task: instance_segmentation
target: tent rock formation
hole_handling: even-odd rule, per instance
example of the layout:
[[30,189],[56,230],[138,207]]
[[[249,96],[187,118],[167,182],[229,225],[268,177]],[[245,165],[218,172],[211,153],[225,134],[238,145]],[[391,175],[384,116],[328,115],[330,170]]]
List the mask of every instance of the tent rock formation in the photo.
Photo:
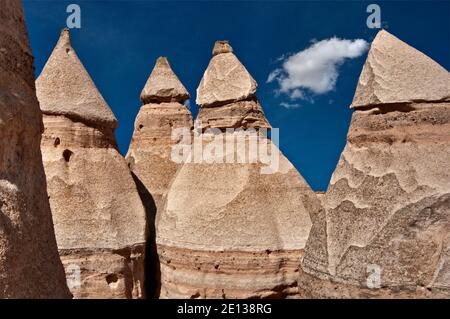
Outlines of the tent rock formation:
[[171,181],[180,165],[171,159],[172,146],[179,142],[172,138],[172,130],[179,128],[185,128],[190,131],[193,125],[191,112],[182,104],[189,98],[189,94],[172,69],[166,57],[159,57],[141,94],[141,99],[144,104],[141,108],[135,122],[135,127],[132,139],[126,158],[133,173],[142,185],[140,192],[147,207],[161,209],[162,199],[166,193]]
[[36,83],[37,94],[44,117],[45,129],[41,145],[58,246],[68,279],[76,277],[78,268],[81,281],[80,285],[73,284],[71,290],[76,298],[138,298],[144,295],[144,252],[146,236],[146,220],[145,211],[130,172],[124,159],[118,152],[113,131],[117,126],[116,118],[98,91],[70,44],[69,31],[64,29],[59,40]]
[[[156,215],[156,237],[161,270],[161,298],[245,298],[294,297],[297,292],[296,282],[300,260],[311,226],[311,214],[319,210],[319,201],[301,176],[284,156],[279,152],[279,169],[271,174],[261,174],[262,163],[208,163],[204,161],[185,163],[177,173],[166,197],[164,209]],[[233,53],[230,45],[219,41],[215,47],[213,57],[199,86],[197,100],[201,107],[198,117],[205,126],[199,129],[211,127],[221,130],[235,127],[239,128],[270,127],[255,96],[256,83]],[[248,138],[234,141],[238,133],[231,134],[219,133],[226,143],[236,144],[233,156],[239,147],[248,148]],[[255,110],[257,121],[244,121],[249,109]],[[279,150],[262,134],[259,141],[268,143],[272,153]],[[219,114],[213,125],[208,113],[202,113],[207,109]]]
[[450,297],[450,100],[450,74],[435,62],[416,50],[385,31],[380,31],[373,42],[360,78],[352,105],[354,110],[345,148],[341,156],[324,199],[325,210],[314,222],[302,264],[305,275],[300,277],[299,283],[304,297],[349,297],[353,298],[386,297]]

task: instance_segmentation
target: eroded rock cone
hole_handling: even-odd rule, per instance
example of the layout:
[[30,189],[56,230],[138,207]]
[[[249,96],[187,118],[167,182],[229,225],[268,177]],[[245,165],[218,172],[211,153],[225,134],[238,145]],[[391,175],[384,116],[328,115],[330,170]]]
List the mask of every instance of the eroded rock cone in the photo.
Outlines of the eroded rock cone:
[[116,118],[98,91],[70,44],[69,31],[65,29],[36,83],[38,97],[44,117],[45,129],[41,145],[58,247],[65,268],[70,288],[76,298],[138,298],[143,296],[144,274],[144,248],[146,237],[146,220],[145,211],[127,164],[117,150],[114,134],[114,130],[117,126]]
[[256,93],[257,83],[238,59],[233,53],[233,49],[227,41],[217,41],[213,49],[213,56],[206,70],[197,90],[197,97],[196,102],[201,107],[197,119],[201,121],[204,128],[271,128],[256,97]]
[[46,184],[40,148],[42,128],[42,118],[35,92],[32,55],[29,47],[22,6],[20,1],[2,0],[0,4],[0,164],[0,298],[69,298],[71,295],[67,287],[63,268],[58,254],[46,188]]
[[159,57],[141,94],[141,99],[144,104],[141,108],[135,121],[135,127],[132,139],[126,158],[141,187],[140,191],[148,210],[162,209],[162,198],[166,193],[170,183],[181,164],[171,159],[172,146],[181,141],[172,138],[172,131],[178,128],[186,128],[189,132],[193,126],[191,113],[183,104],[189,97],[188,92],[173,71],[166,57]]
[[[220,155],[214,151],[215,161],[210,162],[208,157],[200,155],[200,160],[194,159],[198,145],[195,141],[191,149],[192,161],[185,163],[176,175],[166,198],[164,211],[158,213],[156,225],[158,252],[161,264],[161,298],[191,297],[198,298],[257,298],[294,296],[297,292],[296,281],[300,259],[311,227],[310,212],[315,214],[320,205],[314,193],[293,166],[263,134],[250,136],[239,139],[242,133],[249,133],[251,128],[269,126],[255,96],[256,83],[231,51],[231,46],[218,42],[214,54],[198,90],[197,100],[201,107],[199,118],[205,125],[197,129],[206,133],[206,137],[200,144],[206,151],[209,139],[222,139],[224,145],[232,145]],[[270,171],[265,171],[266,165],[260,162],[238,161],[237,149],[245,149],[247,153],[251,146],[249,140],[267,144],[270,154],[277,154],[278,164]],[[257,121],[247,121],[247,104],[258,110]],[[205,109],[220,113],[220,117],[214,117],[214,123]],[[234,127],[248,130],[224,133],[225,129]],[[229,89],[233,92],[222,92]]]
[[303,293],[308,297],[450,297],[450,256],[449,251],[450,215],[450,76],[448,72],[429,58],[385,31],[380,31],[373,42],[358,84],[352,106],[354,110],[346,145],[332,178],[324,200],[326,212],[315,220],[302,264],[303,269],[311,276],[300,276],[299,287],[303,287]]

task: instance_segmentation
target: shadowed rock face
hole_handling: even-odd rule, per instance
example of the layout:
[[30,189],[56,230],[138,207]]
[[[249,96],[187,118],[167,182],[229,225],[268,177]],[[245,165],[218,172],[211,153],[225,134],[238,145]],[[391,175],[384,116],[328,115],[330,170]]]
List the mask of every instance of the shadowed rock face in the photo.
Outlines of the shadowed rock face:
[[[269,126],[253,92],[233,95],[224,100],[234,100],[225,105],[220,97],[222,88],[229,86],[238,91],[246,91],[253,81],[251,77],[233,54],[230,44],[218,43],[213,57],[200,86],[198,100],[210,99],[217,90],[216,98],[209,100],[209,106],[201,105],[202,109],[223,112],[219,122],[208,122],[208,116],[198,115],[204,125],[199,129],[216,128],[216,132],[207,134],[202,142],[204,150],[213,140],[223,139],[224,144],[234,146],[211,164],[205,157],[199,161],[184,164],[177,174],[166,197],[164,210],[157,214],[156,225],[158,252],[161,263],[161,298],[269,298],[292,297],[297,293],[296,281],[300,259],[311,227],[311,215],[317,214],[320,208],[318,199],[290,162],[280,152],[278,168],[269,174],[262,174],[261,168],[266,165],[259,162],[250,163],[226,162],[230,155],[236,159],[238,149],[245,149],[247,153],[250,147],[249,140],[255,138],[268,145],[269,153],[279,151],[265,136],[239,138],[240,132],[226,134],[222,131],[228,128],[253,128],[243,124],[248,104],[257,105],[260,127]],[[202,86],[209,82],[215,85],[204,92]],[[234,76],[232,72],[236,67],[240,69]],[[211,69],[222,70],[220,75]],[[224,54],[224,61],[216,60]],[[224,78],[221,74],[232,74]],[[190,152],[195,152],[195,144]]]
[[[375,39],[360,78],[353,103],[354,111],[345,147],[324,198],[325,212],[315,220],[302,264],[304,271],[311,274],[300,277],[299,286],[304,287],[302,294],[309,297],[450,297],[449,241],[450,227],[450,118],[450,102],[444,101],[450,94],[450,87],[439,83],[449,83],[450,75],[433,61],[386,32],[382,30]],[[430,87],[426,84],[416,91],[412,87],[424,80],[423,76],[434,80],[434,84]],[[398,84],[403,79],[415,79],[415,81]],[[370,84],[367,80],[369,70],[373,80]],[[413,102],[420,99],[429,101]]]
[[[76,276],[77,266],[81,271],[81,284],[71,284],[72,292],[76,298],[138,298],[143,296],[144,274],[144,249],[146,237],[146,222],[145,211],[130,172],[124,159],[117,150],[114,133],[117,122],[112,112],[106,104],[70,45],[68,30],[63,30],[57,45],[37,81],[37,95],[43,111],[45,128],[41,145],[59,251],[66,270],[66,277],[71,280]],[[65,86],[54,86],[53,83],[61,83]]]
[[46,184],[40,149],[40,142],[42,130],[42,119],[35,93],[33,69],[33,59],[29,47],[21,1],[3,0],[0,3],[0,176],[0,298],[67,298],[71,296],[66,284],[63,267],[58,255],[51,215],[46,188]]

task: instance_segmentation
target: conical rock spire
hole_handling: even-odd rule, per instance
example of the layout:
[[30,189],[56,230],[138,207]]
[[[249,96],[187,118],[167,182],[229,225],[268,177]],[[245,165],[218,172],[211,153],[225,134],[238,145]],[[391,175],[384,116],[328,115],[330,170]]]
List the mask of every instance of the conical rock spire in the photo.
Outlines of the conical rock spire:
[[[366,108],[355,108],[345,146],[323,201],[325,209],[315,219],[302,262],[302,269],[312,276],[300,276],[298,286],[307,298],[372,298],[450,297],[450,263],[448,235],[450,231],[450,113],[450,101],[444,101],[449,87],[444,87],[448,73],[427,57],[382,30],[374,41],[362,73],[355,100]],[[363,82],[369,73],[375,81]]]
[[253,97],[256,93],[257,83],[234,54],[231,45],[225,41],[217,41],[213,50],[213,56],[204,74],[197,91],[196,103],[202,107],[216,106],[247,99]]
[[352,104],[354,108],[391,103],[405,103],[425,101],[450,101],[450,73],[430,58],[384,30],[380,30],[372,43],[367,59],[360,76]]
[[180,81],[173,71],[166,57],[159,57],[141,93],[141,99],[144,104],[155,102],[178,102],[182,103],[186,100],[190,98],[189,94],[184,86]]
[[73,264],[80,266],[80,286],[70,287],[75,298],[141,298],[144,294],[144,262],[146,234],[146,213],[135,184],[126,162],[117,149],[114,133],[117,122],[114,115],[105,102],[71,47],[68,30],[64,30],[37,83],[45,128],[42,139],[41,147],[47,181],[47,185],[57,241],[61,259],[68,270],[67,275],[70,279]]
[[233,53],[233,50],[228,41],[217,41],[214,46],[213,51],[213,56],[205,72],[197,91],[197,102],[201,107],[197,119],[201,121],[203,128],[217,128],[221,129],[232,128],[271,128],[256,97],[256,93],[257,83]]
[[[194,145],[189,147],[191,159],[182,166],[176,174],[165,199],[164,210],[157,213],[156,234],[161,273],[161,297],[172,298],[197,296],[201,298],[255,298],[291,296],[296,294],[297,266],[310,231],[313,218],[320,207],[320,203],[305,181],[290,162],[264,134],[253,129],[268,124],[256,97],[256,84],[231,51],[229,44],[218,42],[214,51],[214,55],[199,88],[200,98],[208,97],[210,104],[202,105],[198,118],[202,122],[200,127],[194,129]],[[255,154],[255,144],[267,150],[278,165],[268,174],[262,173],[264,166],[263,161],[237,160],[244,154]],[[219,148],[213,151],[217,157],[213,160],[201,150],[209,150],[212,144]],[[222,92],[234,88],[242,88],[243,83],[249,87],[237,94]],[[204,128],[218,128],[202,136],[197,134]],[[223,128],[240,128],[234,132],[225,134]],[[255,121],[244,121],[251,118]]]
[[141,108],[136,118],[134,132],[126,158],[132,171],[141,182],[141,196],[145,197],[145,192],[149,192],[155,202],[156,209],[162,209],[162,198],[166,193],[173,177],[181,165],[171,160],[171,148],[179,142],[172,139],[172,130],[183,128],[190,131],[193,125],[191,113],[183,103],[190,95],[173,71],[166,57],[159,57],[142,92],[141,97],[144,104]]
[[59,39],[51,55],[36,82],[37,95],[40,102],[41,109],[44,114],[55,115],[64,115],[68,117],[88,123],[115,128],[117,127],[117,121],[113,113],[99,92],[91,78],[79,59],[75,51],[71,46],[69,30],[63,29]]

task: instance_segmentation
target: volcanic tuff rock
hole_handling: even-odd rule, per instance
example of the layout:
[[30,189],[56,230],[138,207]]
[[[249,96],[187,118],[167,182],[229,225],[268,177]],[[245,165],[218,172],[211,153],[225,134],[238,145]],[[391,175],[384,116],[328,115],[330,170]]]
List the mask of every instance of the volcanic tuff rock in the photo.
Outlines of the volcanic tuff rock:
[[[140,189],[141,196],[145,196],[145,191],[149,192],[157,208],[161,208],[162,198],[166,193],[170,183],[180,165],[171,159],[172,146],[180,141],[172,139],[172,130],[179,128],[186,128],[189,132],[193,126],[191,113],[183,104],[190,96],[171,68],[167,58],[159,57],[141,94],[141,99],[144,104],[141,108],[135,121],[135,128],[132,139],[126,158],[133,172],[146,189]],[[145,104],[149,100],[153,101]]]
[[385,31],[380,31],[373,43],[360,78],[353,103],[354,111],[346,145],[332,178],[324,200],[325,209],[314,222],[302,264],[303,270],[307,273],[300,277],[299,286],[303,287],[301,293],[307,297],[450,297],[450,102],[445,101],[450,95],[450,74],[433,61]]
[[379,104],[416,102],[425,101],[450,101],[450,79],[448,75],[448,71],[419,51],[405,43],[386,31],[383,30],[378,33],[371,46],[371,48],[359,79],[358,86],[352,104],[354,108],[371,105]]
[[233,53],[231,46],[225,41],[217,41],[213,50],[213,56],[204,74],[197,91],[196,103],[202,107],[221,105],[254,97],[256,93],[257,83]]
[[35,93],[33,66],[33,58],[29,47],[22,6],[20,1],[2,0],[0,4],[0,176],[0,298],[67,298],[71,296],[66,284],[62,265],[58,255],[47,192],[45,178],[40,149],[40,142],[42,130],[42,119]]
[[73,266],[81,268],[81,286],[73,285],[72,292],[76,298],[121,298],[142,297],[144,280],[144,248],[146,237],[146,220],[145,211],[130,172],[125,161],[117,150],[114,134],[117,121],[90,78],[70,44],[69,31],[63,30],[60,38],[50,58],[36,82],[37,94],[44,116],[45,129],[41,145],[59,251],[66,270],[67,277],[72,278],[77,273]]
[[[297,293],[296,281],[299,263],[311,226],[310,214],[317,214],[320,207],[318,199],[294,167],[264,135],[239,137],[242,132],[226,134],[219,131],[213,134],[206,134],[202,142],[206,150],[209,138],[222,138],[225,144],[234,147],[218,156],[216,162],[210,163],[204,158],[197,162],[186,162],[176,175],[167,195],[163,212],[157,213],[156,226],[158,252],[161,264],[161,297],[228,298],[263,297],[292,297]],[[253,92],[250,101],[247,93],[234,95],[229,104],[216,104],[223,101],[220,96],[228,85],[238,91],[245,91],[253,80],[231,51],[231,46],[225,52],[214,55],[199,88],[198,101],[209,99],[211,109],[229,108],[239,111],[239,107],[245,108],[247,103],[254,103],[260,107]],[[263,162],[237,163],[237,150],[250,148],[249,140],[257,138],[260,143],[268,143],[269,152],[279,154],[279,167],[269,174],[262,174]],[[236,126],[242,128],[240,116],[233,118],[224,111],[222,122],[217,128],[223,129]],[[206,83],[213,83],[217,98],[212,98],[211,91],[203,91],[202,86]],[[268,124],[261,110],[261,121]],[[235,158],[232,162],[226,162],[230,155]],[[252,79],[243,83],[242,79]],[[195,153],[195,145],[190,151]],[[238,67],[240,72],[233,72]],[[219,74],[213,70],[221,70]]]
[[166,57],[159,57],[141,93],[141,99],[144,104],[155,102],[155,103],[168,102],[182,102],[190,98],[189,94],[183,85],[173,71]]
[[250,74],[233,53],[233,50],[228,41],[216,41],[213,51],[213,56],[205,72],[197,91],[197,104],[201,105],[197,119],[201,124],[204,129],[211,128],[216,128],[224,130],[227,128],[270,128],[270,124],[266,120],[263,110],[256,97],[256,90],[257,84]]

